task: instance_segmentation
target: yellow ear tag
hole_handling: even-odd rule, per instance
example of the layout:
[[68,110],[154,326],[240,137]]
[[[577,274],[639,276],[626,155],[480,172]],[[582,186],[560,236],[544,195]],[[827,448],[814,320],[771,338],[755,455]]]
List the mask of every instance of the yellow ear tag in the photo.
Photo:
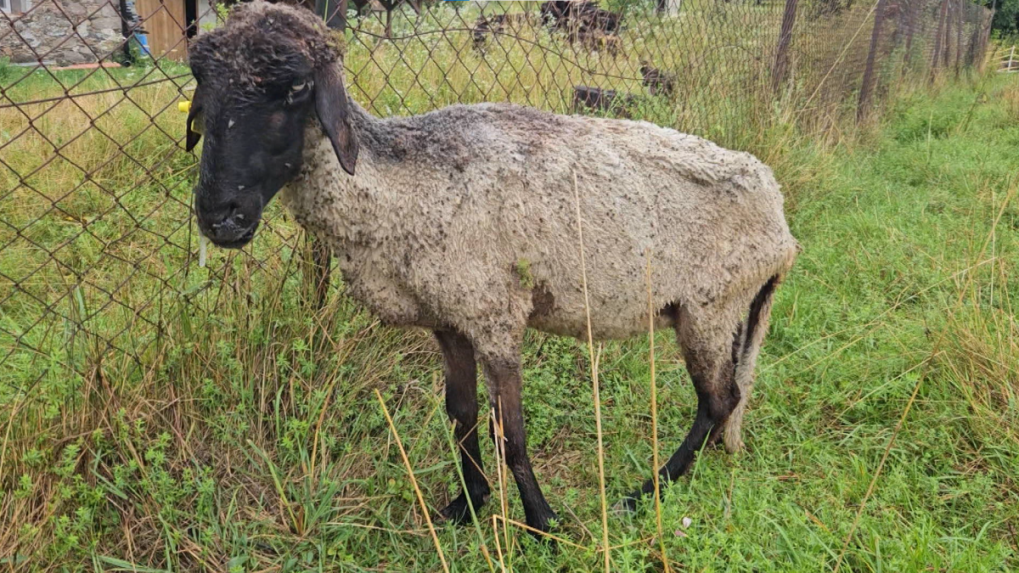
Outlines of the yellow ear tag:
[[191,106],[192,102],[187,100],[178,102],[178,111],[182,113],[189,113]]

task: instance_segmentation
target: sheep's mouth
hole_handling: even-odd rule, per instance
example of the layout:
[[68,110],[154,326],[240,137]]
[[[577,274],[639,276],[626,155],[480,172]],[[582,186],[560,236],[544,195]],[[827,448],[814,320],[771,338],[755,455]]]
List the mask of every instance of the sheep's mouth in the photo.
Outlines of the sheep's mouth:
[[258,225],[257,223],[238,238],[224,241],[211,238],[208,240],[218,247],[229,249],[240,249],[249,243],[253,238],[257,229]]

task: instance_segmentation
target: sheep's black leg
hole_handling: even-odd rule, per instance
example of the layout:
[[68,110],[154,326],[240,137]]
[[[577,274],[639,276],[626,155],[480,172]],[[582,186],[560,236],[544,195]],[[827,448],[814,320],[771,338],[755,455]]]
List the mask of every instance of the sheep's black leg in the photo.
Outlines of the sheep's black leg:
[[477,431],[478,420],[477,371],[473,346],[465,337],[453,331],[436,331],[435,335],[443,353],[445,366],[446,410],[449,417],[454,424],[454,433],[461,452],[461,463],[466,489],[441,511],[442,516],[457,523],[468,522],[471,517],[468,499],[476,511],[487,501],[490,491],[489,485],[483,471]]
[[[698,398],[698,406],[694,423],[682,444],[659,471],[659,484],[663,487],[688,471],[694,460],[696,454],[705,443],[715,440],[729,416],[739,402],[740,392],[735,380],[735,371],[730,344],[723,343],[706,347],[700,343],[702,339],[695,334],[691,335],[680,332],[680,338],[684,348],[684,355]],[[653,493],[655,488],[654,479],[648,479],[639,490],[622,501],[629,510],[634,508],[637,500],[643,495]]]
[[542,493],[536,479],[526,451],[526,443],[521,401],[521,369],[518,355],[512,359],[496,358],[483,360],[483,366],[491,389],[490,393],[497,422],[502,424],[506,462],[516,481],[525,513],[527,525],[542,533],[550,530],[550,521],[558,519]]

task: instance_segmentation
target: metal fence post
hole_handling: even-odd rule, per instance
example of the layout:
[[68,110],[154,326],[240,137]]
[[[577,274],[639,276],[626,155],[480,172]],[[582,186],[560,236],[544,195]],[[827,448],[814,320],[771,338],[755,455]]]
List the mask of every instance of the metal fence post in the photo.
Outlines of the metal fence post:
[[912,47],[915,28],[917,21],[917,14],[920,9],[920,2],[911,2],[906,5],[905,10],[906,15],[905,19],[906,31],[906,37],[904,47],[903,64],[903,74],[906,70],[911,61],[912,55]]
[[963,40],[964,11],[965,7],[963,0],[957,0],[956,37],[955,65],[955,74],[957,78],[960,73],[961,55],[963,47],[962,39]]
[[971,33],[968,38],[966,44],[967,44],[966,55],[963,63],[966,67],[975,64],[976,52],[979,42],[980,33],[982,30],[982,17],[978,18],[977,13],[980,10],[974,10],[974,20]]
[[886,3],[886,0],[879,0],[875,11],[874,22],[871,40],[859,98],[857,113],[857,120],[860,121],[865,117],[871,100],[875,82],[874,75],[874,70],[883,22]]
[[773,90],[778,93],[785,78],[788,65],[788,51],[795,23],[798,4],[798,0],[786,0],[786,3],[777,46],[776,57],[773,73]]
[[955,6],[953,0],[945,0],[946,4],[946,14],[944,31],[943,48],[942,54],[943,58],[942,67],[946,68],[950,65],[952,49],[951,43],[952,39],[952,27],[953,23]]
[[897,16],[891,42],[893,48],[898,47],[903,41],[903,33],[907,25],[909,10],[907,6],[903,6],[900,4],[894,6]]
[[944,29],[947,12],[948,0],[942,0],[941,5],[939,21],[935,36],[935,42],[931,64],[931,70],[930,79],[933,81],[937,73],[937,69],[941,58],[942,42],[945,35]]
[[957,0],[954,2],[955,16],[955,26],[956,24],[955,36],[956,50],[954,55],[955,57],[955,73],[957,77],[959,74],[959,53],[962,52],[962,26],[963,16],[962,9],[963,7],[962,0]]
[[986,63],[987,57],[987,47],[989,42],[995,14],[995,10],[991,9],[988,13],[985,13],[983,22],[981,24],[982,28],[979,47],[976,54],[977,59],[976,63],[978,70],[982,72]]

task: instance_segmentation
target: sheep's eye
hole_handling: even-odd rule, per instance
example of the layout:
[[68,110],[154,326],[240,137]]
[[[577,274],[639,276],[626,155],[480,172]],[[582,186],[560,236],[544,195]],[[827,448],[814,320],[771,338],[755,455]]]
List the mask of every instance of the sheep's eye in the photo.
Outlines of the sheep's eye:
[[304,96],[314,84],[311,80],[296,80],[291,86],[286,98],[286,102],[289,104],[293,103],[295,99]]

